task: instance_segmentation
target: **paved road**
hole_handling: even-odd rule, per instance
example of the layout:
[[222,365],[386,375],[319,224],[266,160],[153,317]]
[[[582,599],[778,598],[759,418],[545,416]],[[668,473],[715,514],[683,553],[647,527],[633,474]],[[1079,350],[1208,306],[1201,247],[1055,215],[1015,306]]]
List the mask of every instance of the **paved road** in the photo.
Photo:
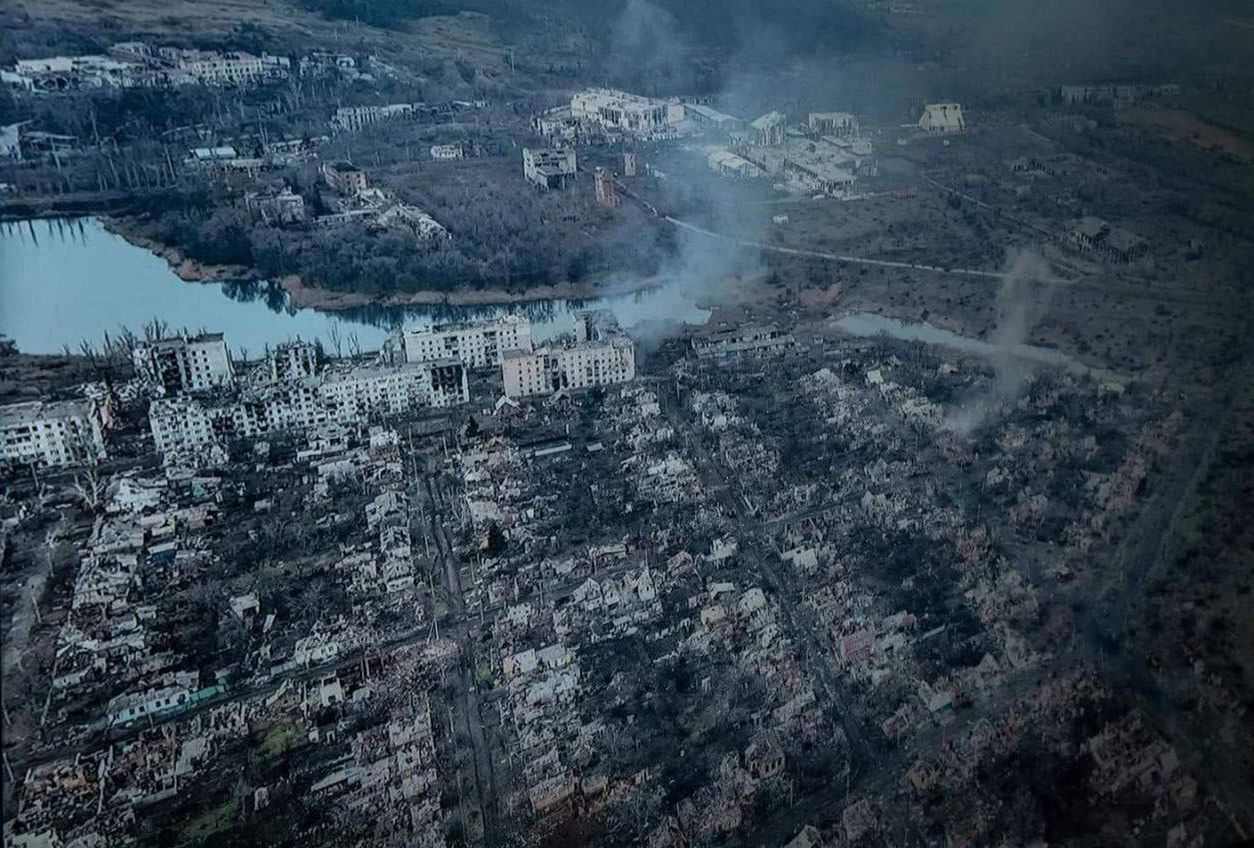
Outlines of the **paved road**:
[[753,240],[743,239],[723,234],[665,215],[664,219],[677,227],[725,242],[781,254],[822,259],[847,264],[855,264],[895,269],[921,271],[958,276],[974,277],[1000,280],[1009,277],[1008,273],[984,270],[957,268],[874,258],[779,246]]
[[485,735],[481,696],[474,679],[476,663],[476,641],[474,623],[467,620],[464,595],[459,566],[441,517],[452,503],[437,481],[427,474],[425,484],[431,506],[430,529],[441,564],[445,591],[449,600],[450,610],[459,625],[446,630],[448,637],[457,640],[461,648],[461,658],[456,682],[457,696],[456,710],[471,743],[478,807],[483,817],[483,842],[493,845],[493,839],[499,828],[498,796],[495,771],[490,749]]

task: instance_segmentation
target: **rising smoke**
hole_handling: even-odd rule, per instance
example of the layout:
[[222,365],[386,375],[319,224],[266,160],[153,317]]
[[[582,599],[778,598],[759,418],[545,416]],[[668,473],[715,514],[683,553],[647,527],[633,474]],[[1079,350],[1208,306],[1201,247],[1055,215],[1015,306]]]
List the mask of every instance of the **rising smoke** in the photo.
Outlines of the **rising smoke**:
[[647,0],[627,0],[611,31],[605,71],[614,82],[642,85],[648,93],[664,92],[669,94],[688,90],[692,84],[691,63],[692,53],[679,35],[679,24],[671,13]]
[[1033,371],[1032,362],[1020,354],[1033,328],[1045,315],[1053,295],[1055,283],[1048,265],[1038,253],[1030,250],[1018,250],[1011,254],[1007,263],[1007,273],[996,300],[997,324],[989,340],[992,347],[990,355],[995,374],[992,384],[987,388],[966,399],[945,421],[946,428],[963,435],[973,433],[990,417],[1018,400]]

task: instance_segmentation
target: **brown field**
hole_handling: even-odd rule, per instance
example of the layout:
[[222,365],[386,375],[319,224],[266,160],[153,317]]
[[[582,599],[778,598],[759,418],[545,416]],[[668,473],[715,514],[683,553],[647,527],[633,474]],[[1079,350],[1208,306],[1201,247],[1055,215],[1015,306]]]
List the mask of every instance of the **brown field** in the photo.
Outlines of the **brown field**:
[[1117,112],[1119,120],[1123,123],[1161,131],[1175,141],[1192,143],[1206,149],[1226,153],[1247,162],[1254,159],[1254,140],[1233,130],[1219,126],[1182,109],[1153,109],[1137,108]]

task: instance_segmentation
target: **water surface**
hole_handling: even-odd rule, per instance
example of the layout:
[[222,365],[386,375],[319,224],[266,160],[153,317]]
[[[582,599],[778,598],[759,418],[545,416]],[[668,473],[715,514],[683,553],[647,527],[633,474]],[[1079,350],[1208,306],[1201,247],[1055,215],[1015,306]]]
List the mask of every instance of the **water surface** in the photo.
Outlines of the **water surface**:
[[533,335],[541,341],[572,329],[571,312],[577,308],[606,308],[614,312],[623,328],[659,321],[702,324],[710,314],[691,303],[676,286],[664,286],[639,293],[584,301],[548,300],[522,304],[483,307],[423,306],[398,308],[371,307],[339,312],[292,308],[286,293],[276,284],[263,282],[187,283],[176,277],[163,259],[109,232],[94,218],[25,221],[0,225],[0,333],[11,337],[23,353],[57,353],[67,346],[75,350],[84,339],[95,344],[126,327],[140,335],[145,324],[156,318],[171,329],[223,331],[233,351],[244,350],[253,358],[267,347],[290,339],[321,340],[328,350],[376,350],[392,327],[486,318],[509,313],[524,313],[533,321]]

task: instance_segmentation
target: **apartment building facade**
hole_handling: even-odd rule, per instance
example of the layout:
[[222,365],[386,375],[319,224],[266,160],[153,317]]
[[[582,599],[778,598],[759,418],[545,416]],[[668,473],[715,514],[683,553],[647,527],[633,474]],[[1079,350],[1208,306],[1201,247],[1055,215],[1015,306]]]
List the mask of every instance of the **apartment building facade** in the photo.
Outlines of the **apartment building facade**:
[[502,364],[505,352],[512,350],[531,351],[533,347],[531,325],[527,317],[508,315],[487,322],[438,325],[431,328],[401,331],[399,340],[406,363],[427,362],[450,358],[458,360],[468,368],[496,367]]
[[32,466],[38,468],[67,467],[105,459],[106,451],[98,413],[94,405],[85,401],[32,401],[0,407],[0,467]]
[[139,343],[131,354],[138,376],[161,394],[175,395],[187,392],[198,392],[232,386],[236,380],[228,349],[221,333],[211,333]]
[[502,370],[505,396],[512,398],[549,394],[564,389],[580,389],[628,382],[634,379],[636,375],[634,345],[628,338],[620,336],[612,339],[587,341],[563,347],[547,347],[532,351],[510,351],[505,354]]
[[270,433],[308,429],[331,423],[353,425],[429,407],[447,407],[470,400],[466,368],[457,360],[444,360],[388,366],[359,366],[330,371],[317,378],[307,378],[255,388],[230,398],[204,400],[187,396],[153,400],[148,414],[154,443],[167,462],[196,455],[234,439],[258,437]]

